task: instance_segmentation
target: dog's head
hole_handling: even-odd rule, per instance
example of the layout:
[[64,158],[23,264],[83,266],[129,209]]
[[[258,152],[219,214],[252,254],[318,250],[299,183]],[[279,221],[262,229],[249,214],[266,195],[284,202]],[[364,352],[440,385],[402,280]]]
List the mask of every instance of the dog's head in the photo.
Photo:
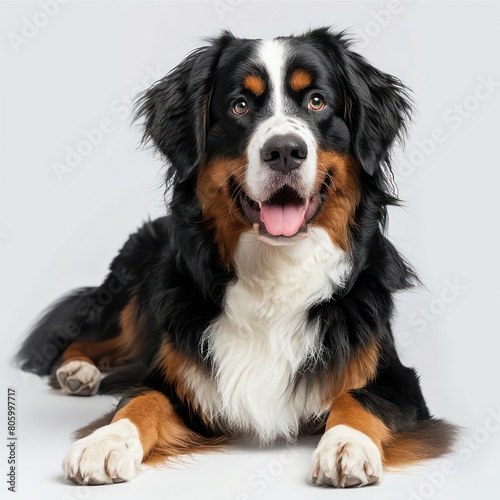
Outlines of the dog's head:
[[254,230],[262,241],[275,245],[291,244],[307,236],[309,227],[316,225],[326,230],[334,243],[344,250],[348,249],[350,232],[365,181],[382,187],[389,167],[389,155],[392,144],[403,132],[410,108],[405,88],[397,79],[378,70],[350,49],[345,37],[322,28],[301,36],[281,37],[270,41],[239,39],[227,32],[212,40],[209,45],[193,52],[176,68],[143,94],[139,101],[138,115],[145,119],[145,138],[153,143],[170,162],[169,177],[176,187],[195,187],[204,218],[212,224],[224,259],[230,259],[239,235],[246,230]]

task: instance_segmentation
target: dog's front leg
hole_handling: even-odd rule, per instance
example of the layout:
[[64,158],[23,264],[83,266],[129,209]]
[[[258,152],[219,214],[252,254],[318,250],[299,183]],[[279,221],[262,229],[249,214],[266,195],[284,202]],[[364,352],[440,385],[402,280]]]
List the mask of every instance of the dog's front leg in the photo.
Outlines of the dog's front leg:
[[75,442],[63,461],[63,467],[66,477],[80,484],[109,484],[128,480],[135,476],[141,464],[156,448],[160,448],[164,455],[174,455],[186,452],[194,441],[195,434],[185,426],[174,410],[168,398],[160,392],[148,389],[135,394],[121,403],[110,424],[96,430],[86,437]]
[[319,485],[340,487],[363,486],[374,483],[381,479],[383,474],[383,444],[391,441],[390,432],[383,422],[357,402],[353,396],[347,392],[337,397],[333,402],[324,433],[313,455],[310,474],[310,478],[313,483]]

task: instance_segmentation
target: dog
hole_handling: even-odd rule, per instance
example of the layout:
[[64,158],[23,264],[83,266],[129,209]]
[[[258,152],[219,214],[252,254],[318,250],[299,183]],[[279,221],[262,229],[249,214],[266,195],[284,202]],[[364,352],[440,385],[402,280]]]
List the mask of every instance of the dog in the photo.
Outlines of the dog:
[[147,223],[130,237],[110,266],[110,273],[99,287],[79,289],[55,304],[39,321],[18,351],[20,367],[40,375],[55,374],[55,383],[68,395],[90,396],[103,391],[123,394],[115,411],[81,431],[62,463],[66,477],[79,484],[104,484],[132,480],[142,462],[154,464],[179,455],[217,449],[233,438],[249,435],[265,445],[321,431],[308,476],[312,484],[339,487],[364,486],[381,480],[384,469],[440,456],[452,449],[457,429],[448,422],[432,417],[423,396],[416,371],[400,363],[391,329],[394,293],[419,283],[416,273],[384,235],[388,207],[397,204],[391,173],[391,147],[406,134],[412,107],[409,92],[400,80],[377,69],[353,50],[346,34],[322,27],[298,36],[279,37],[269,41],[241,39],[225,31],[188,55],[178,66],[138,97],[135,117],[143,122],[145,144],[151,143],[168,163],[166,179],[170,194],[168,215]]

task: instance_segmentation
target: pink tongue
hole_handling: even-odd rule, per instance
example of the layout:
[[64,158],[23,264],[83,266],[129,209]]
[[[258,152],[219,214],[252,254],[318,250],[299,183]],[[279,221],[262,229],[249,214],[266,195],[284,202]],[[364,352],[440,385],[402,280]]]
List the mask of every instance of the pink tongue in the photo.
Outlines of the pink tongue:
[[272,235],[277,236],[281,235],[286,236],[291,236],[297,233],[304,222],[306,207],[304,201],[296,195],[285,192],[277,194],[271,203],[269,201],[262,203],[260,215],[261,219],[265,226],[267,231]]

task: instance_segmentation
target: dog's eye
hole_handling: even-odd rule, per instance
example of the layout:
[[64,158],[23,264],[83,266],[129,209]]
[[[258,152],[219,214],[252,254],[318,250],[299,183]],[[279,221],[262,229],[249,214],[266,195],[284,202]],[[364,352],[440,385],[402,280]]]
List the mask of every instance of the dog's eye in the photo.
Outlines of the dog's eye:
[[248,105],[246,101],[244,100],[239,100],[234,104],[232,109],[234,114],[239,115],[243,115],[247,113],[248,111]]
[[324,108],[325,104],[325,103],[322,97],[318,94],[315,94],[310,97],[308,105],[308,108],[315,111],[318,111]]

